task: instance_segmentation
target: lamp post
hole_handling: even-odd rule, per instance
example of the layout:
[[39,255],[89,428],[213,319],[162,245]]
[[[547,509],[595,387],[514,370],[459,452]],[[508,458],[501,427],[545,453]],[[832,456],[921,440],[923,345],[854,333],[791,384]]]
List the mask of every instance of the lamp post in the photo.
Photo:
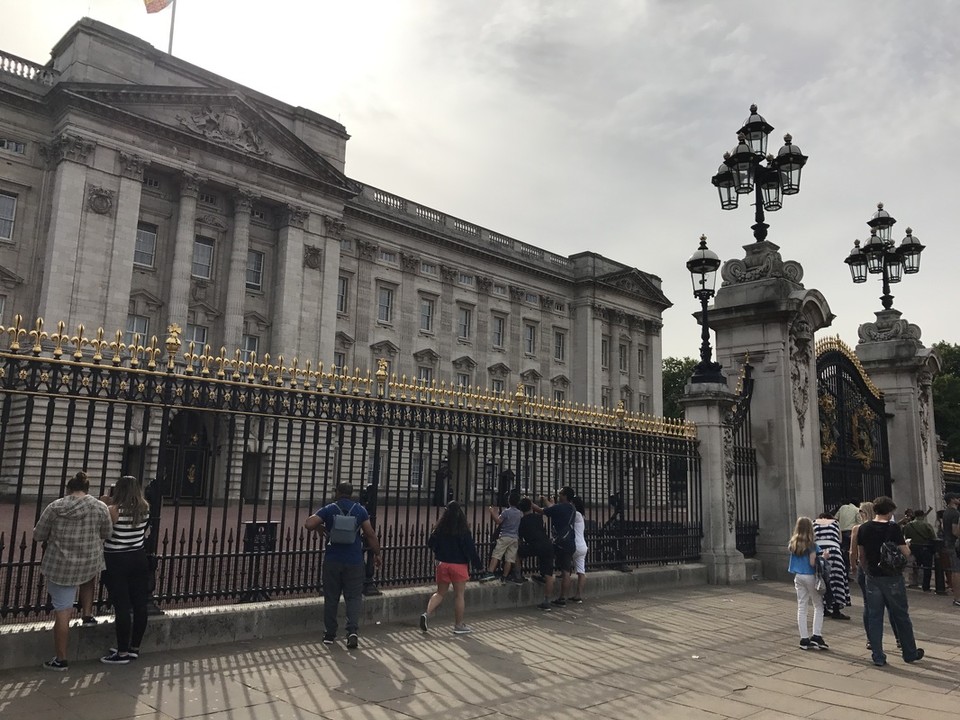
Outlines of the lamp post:
[[701,235],[699,247],[685,264],[691,275],[694,296],[700,300],[701,304],[702,341],[700,351],[701,361],[696,365],[691,383],[713,383],[726,384],[726,380],[721,371],[721,364],[712,361],[712,351],[710,343],[708,316],[708,300],[714,296],[716,273],[722,263],[716,253],[708,249],[705,235]]
[[765,222],[764,210],[774,212],[782,208],[782,196],[799,193],[801,172],[808,158],[794,145],[790,133],[784,136],[785,143],[776,156],[767,155],[767,141],[769,133],[774,129],[757,111],[757,105],[751,105],[749,116],[737,134],[738,144],[732,153],[725,153],[723,162],[711,183],[717,187],[722,210],[737,209],[739,195],[755,194],[755,223],[752,227],[756,241],[761,242],[766,239],[768,226]]
[[881,300],[884,310],[892,309],[893,297],[890,293],[890,285],[900,282],[903,274],[914,274],[919,272],[920,256],[925,247],[912,233],[912,229],[908,227],[905,236],[898,247],[892,239],[892,226],[897,222],[884,208],[883,203],[878,203],[877,211],[867,223],[871,230],[870,238],[861,248],[859,240],[855,240],[854,247],[845,262],[849,266],[853,282],[858,285],[867,281],[867,274],[880,274],[882,278],[882,291]]

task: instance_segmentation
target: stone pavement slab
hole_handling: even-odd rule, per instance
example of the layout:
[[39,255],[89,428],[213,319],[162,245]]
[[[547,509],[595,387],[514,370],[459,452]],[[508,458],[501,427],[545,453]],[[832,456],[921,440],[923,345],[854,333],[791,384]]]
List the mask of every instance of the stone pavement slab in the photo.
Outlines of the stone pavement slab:
[[475,633],[456,637],[450,633],[450,608],[443,608],[426,636],[417,629],[416,615],[401,623],[363,627],[359,650],[322,645],[319,617],[315,637],[288,636],[144,655],[126,667],[79,661],[62,675],[39,668],[7,671],[0,675],[0,716],[5,720],[113,720],[125,719],[303,720],[518,720],[532,717],[751,720],[803,718],[838,720],[885,717],[911,720],[955,713],[960,705],[960,639],[955,639],[960,614],[943,598],[910,592],[911,612],[919,641],[928,654],[920,663],[906,664],[888,647],[889,666],[875,669],[865,648],[858,598],[849,622],[825,620],[824,634],[832,650],[801,652],[797,647],[795,594],[790,584],[757,582],[742,586],[665,589],[605,598],[545,614],[535,609],[467,614]]

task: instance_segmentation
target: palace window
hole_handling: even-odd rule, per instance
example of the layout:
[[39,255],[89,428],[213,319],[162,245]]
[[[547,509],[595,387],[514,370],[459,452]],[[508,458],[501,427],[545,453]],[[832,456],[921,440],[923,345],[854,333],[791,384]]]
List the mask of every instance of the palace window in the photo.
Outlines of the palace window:
[[129,314],[127,318],[125,337],[125,342],[128,346],[134,344],[136,335],[139,335],[139,340],[140,344],[145,343],[149,329],[149,318],[139,315]]
[[638,348],[637,355],[638,376],[644,377],[645,359],[644,348]]
[[466,389],[470,387],[471,379],[469,373],[457,373],[456,378],[456,385],[460,390]]
[[334,352],[334,366],[332,369],[333,374],[340,373],[342,374],[346,372],[346,358],[345,353],[341,352]]
[[459,284],[468,286],[472,286],[474,282],[474,276],[466,273],[460,272],[458,279]]
[[381,249],[379,252],[379,257],[381,261],[388,263],[395,264],[397,261],[397,257],[395,252]]
[[384,286],[379,286],[378,291],[378,321],[384,323],[391,323],[393,318],[394,298],[394,289]]
[[420,330],[424,332],[433,332],[434,328],[435,299],[420,296]]
[[605,369],[609,368],[610,354],[609,346],[610,342],[606,336],[601,339],[601,368]]
[[5,150],[12,153],[22,155],[25,153],[25,143],[7,138],[0,138],[0,150]]
[[254,290],[262,290],[263,271],[264,261],[264,253],[259,251],[249,250],[248,252],[246,272],[246,288]]
[[193,277],[204,279],[210,279],[212,275],[214,247],[214,239],[198,235],[195,238],[191,273]]
[[628,345],[621,343],[619,347],[618,359],[620,372],[625,373],[629,371],[628,352]]
[[200,192],[198,195],[198,201],[212,206],[218,206],[218,196],[214,194],[207,192]]
[[145,173],[142,182],[144,186],[153,189],[159,190],[161,187],[161,181],[159,177],[154,175],[150,175]]
[[433,368],[429,366],[419,366],[418,369],[417,379],[419,384],[426,385],[430,385],[433,380]]
[[558,362],[565,362],[566,333],[559,331],[555,331],[554,336],[554,359]]
[[185,347],[188,347],[190,342],[195,343],[195,351],[202,351],[203,347],[207,344],[208,327],[200,325],[188,324],[184,333],[183,343]]
[[421,262],[421,274],[435,276],[437,275],[437,264],[428,262],[423,261],[425,262]]
[[524,352],[528,355],[536,355],[537,349],[537,325],[530,323],[524,323]]
[[505,285],[495,284],[493,290],[495,294],[501,296],[507,296],[507,288]]
[[505,390],[505,385],[504,380],[500,379],[491,379],[491,391],[496,395],[502,395]]
[[601,407],[604,409],[609,410],[611,405],[611,389],[608,387],[603,387],[601,393]]
[[135,265],[152,268],[155,262],[156,246],[158,229],[156,225],[142,222],[138,224],[135,245],[134,257],[133,261]]
[[506,327],[506,318],[499,315],[492,315],[491,334],[492,346],[496,348],[501,348],[504,346]]
[[241,359],[247,362],[251,361],[255,355],[257,355],[259,351],[259,336],[244,334],[242,338]]
[[337,296],[337,304],[336,308],[338,313],[347,313],[349,285],[349,277],[340,276],[338,279]]
[[458,309],[458,339],[468,339],[471,337],[472,319],[472,308],[460,307]]
[[17,196],[12,194],[0,192],[0,240],[12,240],[15,219],[17,200]]
[[554,403],[561,406],[565,401],[565,391],[556,389],[554,391]]

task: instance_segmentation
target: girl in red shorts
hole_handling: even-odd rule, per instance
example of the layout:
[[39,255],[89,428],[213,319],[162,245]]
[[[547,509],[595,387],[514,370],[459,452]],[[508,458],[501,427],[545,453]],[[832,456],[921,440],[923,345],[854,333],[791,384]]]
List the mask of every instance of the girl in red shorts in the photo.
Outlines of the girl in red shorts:
[[436,574],[437,590],[430,598],[425,612],[420,617],[420,627],[423,632],[428,631],[428,619],[441,604],[452,585],[454,592],[454,614],[455,622],[453,633],[464,634],[472,632],[472,628],[464,623],[465,601],[464,597],[465,585],[469,578],[471,564],[479,570],[483,564],[477,553],[473,537],[469,530],[464,512],[457,502],[449,502],[428,541],[428,545],[434,552],[437,562]]

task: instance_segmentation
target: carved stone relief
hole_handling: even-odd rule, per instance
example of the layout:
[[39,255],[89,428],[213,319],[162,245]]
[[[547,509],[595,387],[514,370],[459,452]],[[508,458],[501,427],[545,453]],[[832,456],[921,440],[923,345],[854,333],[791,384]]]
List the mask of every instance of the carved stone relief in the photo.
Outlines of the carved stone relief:
[[324,226],[328,235],[337,238],[341,237],[346,227],[344,222],[337,218],[325,214],[323,217],[324,222]]
[[812,357],[813,330],[809,322],[802,314],[798,314],[791,326],[789,335],[790,345],[790,372],[792,387],[792,399],[800,430],[800,440],[801,446],[805,446],[805,424],[809,401],[810,377],[810,365]]
[[725,413],[722,434],[724,478],[724,502],[727,520],[728,532],[734,532],[736,527],[736,492],[734,446],[734,435],[733,428],[735,419],[733,413]]
[[526,293],[525,289],[520,287],[511,285],[509,288],[510,296],[513,301],[519,302],[525,299]]
[[48,144],[41,146],[40,150],[41,154],[49,164],[55,165],[64,160],[68,160],[80,163],[87,163],[95,147],[95,143],[78,135],[63,134]]
[[445,265],[440,265],[440,271],[441,277],[444,282],[453,283],[457,281],[459,277],[459,269]]
[[420,260],[419,256],[404,252],[400,252],[400,263],[403,271],[412,273],[417,271],[420,267]]
[[919,343],[921,335],[921,329],[916,325],[902,319],[899,311],[892,309],[877,312],[877,321],[864,323],[858,329],[860,343],[873,342],[880,342],[894,340],[912,340]]
[[918,411],[920,423],[920,435],[925,456],[929,451],[930,425],[930,392],[932,384],[932,376],[929,371],[923,370],[918,375]]
[[218,216],[209,213],[197,217],[195,221],[198,224],[206,225],[206,226],[214,228],[220,231],[226,231],[227,226],[224,220]]
[[377,244],[364,240],[358,238],[356,241],[356,246],[361,258],[369,261],[373,260],[378,248]]
[[87,203],[88,209],[97,214],[104,215],[108,215],[112,212],[114,204],[115,192],[105,188],[93,185],[88,186]]
[[297,228],[304,228],[306,221],[309,216],[309,211],[298,206],[287,205],[283,210],[281,216],[282,223],[286,226]]
[[319,270],[322,265],[322,251],[319,247],[307,245],[308,246],[304,246],[304,252],[303,265],[310,269]]
[[493,279],[486,276],[482,276],[478,275],[476,278],[476,281],[478,289],[483,292],[489,292],[493,285]]
[[147,160],[136,154],[130,154],[119,150],[118,157],[121,168],[121,175],[139,182],[143,181],[144,170],[147,164]]
[[721,271],[722,287],[770,278],[783,278],[799,284],[803,276],[803,268],[797,261],[784,261],[778,251],[779,247],[771,242],[762,242],[748,246],[746,258],[729,260],[723,264]]
[[187,116],[177,114],[177,120],[189,131],[218,143],[260,156],[268,155],[257,128],[241,119],[237,111],[229,107],[221,111],[214,111],[210,106],[206,106]]

